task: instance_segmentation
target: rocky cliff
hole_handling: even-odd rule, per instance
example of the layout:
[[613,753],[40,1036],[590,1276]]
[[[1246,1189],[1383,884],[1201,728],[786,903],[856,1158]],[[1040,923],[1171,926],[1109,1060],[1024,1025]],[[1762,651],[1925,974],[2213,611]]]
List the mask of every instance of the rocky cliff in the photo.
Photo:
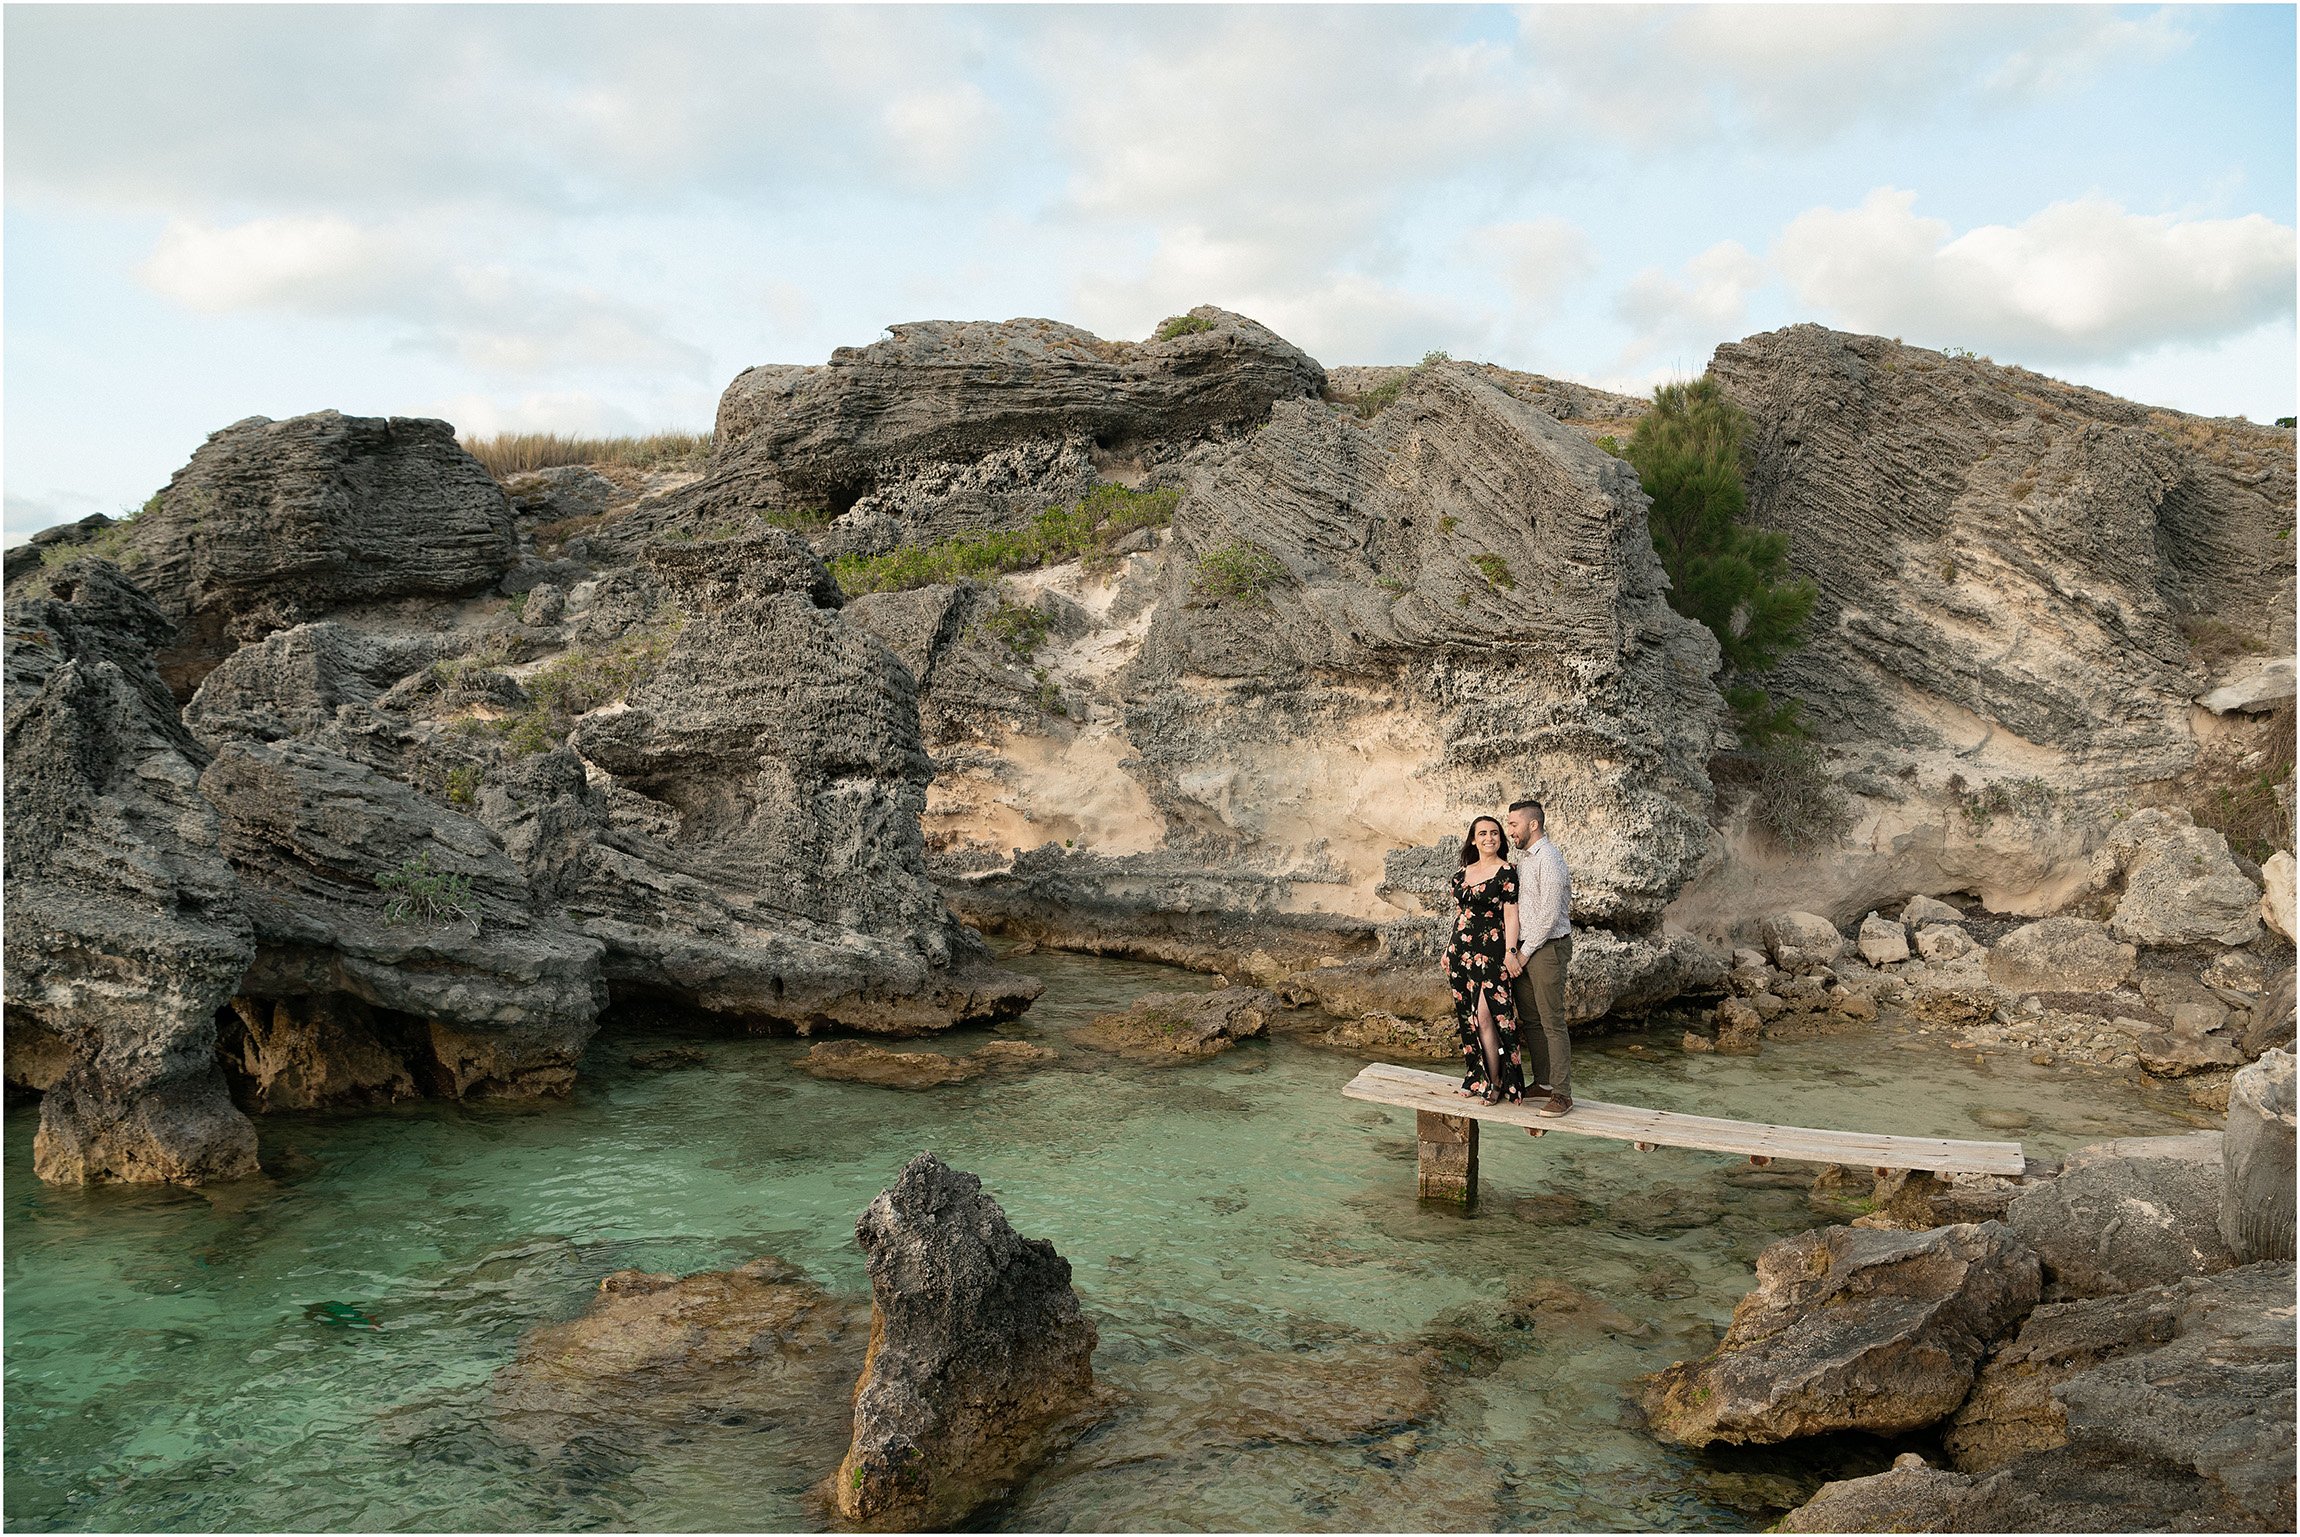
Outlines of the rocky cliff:
[[1829,751],[1833,777],[1855,795],[1856,824],[1845,843],[1817,858],[1783,859],[1737,828],[1726,829],[1732,852],[1673,912],[1691,927],[1720,929],[1748,912],[1795,905],[1843,919],[1910,892],[1974,891],[1999,911],[2047,913],[2084,891],[2092,855],[2115,814],[2251,770],[2291,742],[2288,717],[2265,733],[2256,716],[2198,707],[2234,655],[2292,654],[2294,461],[2291,431],[2158,410],[1979,359],[1800,325],[1718,348],[1711,372],[1751,417],[1749,488],[1751,519],[1789,535],[1791,565],[1820,589],[1808,646],[1790,655],[1767,682],[1797,703]]

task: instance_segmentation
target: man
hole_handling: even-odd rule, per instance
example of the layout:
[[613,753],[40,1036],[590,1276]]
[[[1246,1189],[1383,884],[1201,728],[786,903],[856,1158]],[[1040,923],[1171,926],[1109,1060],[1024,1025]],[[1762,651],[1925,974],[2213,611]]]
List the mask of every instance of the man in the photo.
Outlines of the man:
[[1537,1113],[1559,1117],[1571,1111],[1570,1049],[1565,1008],[1565,989],[1572,944],[1569,916],[1571,896],[1570,877],[1560,850],[1546,837],[1544,809],[1537,800],[1523,799],[1509,806],[1507,821],[1519,871],[1520,950],[1505,962],[1517,1009],[1521,1039],[1530,1048],[1529,1075],[1536,1090],[1551,1095]]

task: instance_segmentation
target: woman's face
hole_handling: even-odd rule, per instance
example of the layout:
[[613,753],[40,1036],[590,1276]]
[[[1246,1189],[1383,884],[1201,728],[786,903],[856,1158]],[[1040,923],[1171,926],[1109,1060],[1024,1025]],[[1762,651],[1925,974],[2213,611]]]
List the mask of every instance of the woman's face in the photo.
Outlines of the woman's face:
[[1473,837],[1476,846],[1483,855],[1490,857],[1497,855],[1501,835],[1498,826],[1489,821],[1481,821],[1475,825]]

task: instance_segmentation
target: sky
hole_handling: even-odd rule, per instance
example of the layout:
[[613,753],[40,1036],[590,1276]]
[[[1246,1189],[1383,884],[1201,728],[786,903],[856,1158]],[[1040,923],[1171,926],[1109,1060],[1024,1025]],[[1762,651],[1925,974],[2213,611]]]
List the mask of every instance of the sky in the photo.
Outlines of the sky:
[[12,5],[4,10],[4,537],[141,503],[219,427],[316,410],[445,417],[466,432],[703,430],[726,381],[755,362],[818,362],[901,321],[1049,316],[1127,339],[1200,302],[1250,314],[1328,364],[1416,361],[1429,349],[1636,392],[1699,372],[1717,343],[1802,320],[1976,352],[2162,406],[2264,421],[2295,411],[2295,14],[2292,6],[1079,7]]

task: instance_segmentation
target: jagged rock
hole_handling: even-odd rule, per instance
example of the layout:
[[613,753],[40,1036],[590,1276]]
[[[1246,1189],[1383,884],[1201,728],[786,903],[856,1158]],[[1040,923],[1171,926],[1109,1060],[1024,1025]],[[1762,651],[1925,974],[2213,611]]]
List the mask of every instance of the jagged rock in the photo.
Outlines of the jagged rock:
[[2259,915],[2266,926],[2288,942],[2295,939],[2295,859],[2289,851],[2277,850],[2261,867],[2263,890]]
[[[228,741],[200,778],[200,790],[220,814],[219,846],[237,872],[260,945],[239,991],[251,1000],[311,999],[311,1004],[272,1016],[265,1056],[319,1051],[317,1039],[295,1040],[296,1024],[333,1031],[346,1016],[322,1006],[337,994],[404,1018],[389,1032],[416,1043],[420,1056],[410,1069],[453,1098],[477,1093],[523,1095],[566,1092],[603,1000],[599,943],[539,908],[525,875],[480,826],[368,767],[307,743]],[[463,910],[423,906],[420,892],[439,882],[437,893]],[[412,899],[415,909],[396,918],[391,904]]]
[[2002,938],[1990,949],[1987,964],[1990,981],[2011,992],[2109,992],[2132,976],[2137,952],[2132,945],[2118,942],[2101,923],[2074,917],[2053,917],[2023,926]]
[[1970,935],[1961,927],[1948,924],[1930,924],[1917,931],[1915,946],[1918,953],[1925,961],[1938,963],[1952,961],[1972,953],[1976,947]]
[[320,622],[278,632],[238,649],[204,679],[182,712],[185,725],[212,752],[231,739],[267,742],[320,735],[330,729],[343,707],[374,705],[395,683],[433,660],[433,648],[422,644],[390,641],[340,623]]
[[1739,1303],[1725,1337],[1712,1356],[1640,1379],[1637,1396],[1657,1434],[1686,1445],[1766,1443],[1842,1429],[1888,1434],[1925,1427],[1953,1411],[1967,1394],[1988,1343],[2008,1330],[2036,1304],[2041,1286],[2037,1256],[2002,1223],[1984,1221],[1915,1233],[1835,1227],[1782,1240],[1763,1251],[1757,1262],[1758,1286]]
[[2247,657],[2230,668],[2213,689],[2198,697],[2197,703],[2214,714],[2263,713],[2295,698],[2295,661],[2294,657]]
[[255,416],[213,434],[132,526],[129,556],[139,580],[179,630],[158,658],[161,675],[182,699],[235,644],[357,602],[474,593],[493,585],[517,558],[510,504],[484,468],[457,444],[451,425],[429,419],[352,417],[325,411],[277,422]]
[[[1314,361],[1251,320],[1206,305],[1191,313],[1207,326],[1167,341],[1109,342],[1066,324],[1032,318],[998,323],[926,322],[891,326],[889,336],[864,348],[839,348],[824,367],[755,367],[738,376],[722,397],[716,423],[713,476],[757,468],[805,504],[841,511],[904,480],[950,481],[995,454],[1059,457],[1073,443],[1084,475],[1048,475],[1051,463],[1019,463],[1011,480],[1020,496],[1056,480],[1064,490],[1094,478],[1083,451],[1099,443],[1119,452],[1259,423],[1276,401],[1317,396],[1325,373]],[[1046,502],[996,509],[1030,516]]]
[[2290,1050],[2272,1050],[2235,1075],[2228,1092],[2228,1121],[2223,1143],[2225,1174],[2219,1225],[2224,1243],[2239,1262],[2295,1258],[2295,1058]]
[[1759,1050],[1763,1016],[1757,1007],[1742,998],[1727,998],[1720,1003],[1715,1011],[1716,1035],[1714,1049],[1720,1053],[1735,1054],[1754,1054]]
[[2148,808],[2115,825],[2102,857],[2124,876],[2124,893],[2109,924],[2115,938],[2139,945],[2172,946],[2211,943],[2235,946],[2249,944],[2260,933],[2260,889],[2236,867],[2223,834],[2195,826],[2185,812]]
[[1937,923],[1962,924],[1966,916],[1953,905],[1929,896],[1919,895],[1910,898],[1904,903],[1899,920],[1912,929],[1927,924]]
[[2173,1078],[2241,1065],[2245,1059],[2240,1048],[2233,1042],[2210,1036],[2149,1028],[2134,1033],[2133,1050],[2144,1070],[2156,1077]]
[[233,995],[255,949],[234,871],[216,852],[217,816],[195,789],[204,754],[180,724],[150,657],[174,628],[142,592],[107,563],[80,559],[48,572],[45,596],[10,601],[6,618],[6,1001],[11,1047],[44,1035],[39,1063],[9,1068],[15,1081],[45,1080],[33,1164],[41,1179],[74,1184],[103,1180],[207,1182],[256,1172],[254,1128],[229,1101],[214,1056],[216,1011]]
[[2278,1046],[2289,1048],[2294,1044],[2296,1019],[2295,992],[2295,969],[2288,965],[2268,987],[2261,1000],[2255,1007],[2240,1047],[2247,1057],[2254,1057]]
[[73,522],[54,525],[37,531],[22,543],[8,547],[5,552],[4,575],[0,580],[11,587],[22,577],[28,576],[52,565],[59,566],[77,557],[78,553],[99,553],[81,548],[96,542],[105,531],[118,526],[120,521],[96,512]]
[[1872,911],[1863,921],[1857,934],[1856,947],[1862,959],[1874,966],[1886,966],[1907,960],[1911,954],[1904,922],[1882,918]]
[[1266,990],[1234,986],[1207,993],[1156,992],[1143,995],[1126,1011],[1105,1014],[1070,1032],[1069,1039],[1081,1044],[1142,1060],[1167,1061],[1203,1058],[1229,1050],[1241,1040],[1261,1035],[1278,1006],[1276,997]]
[[1807,965],[1827,965],[1841,957],[1845,949],[1844,937],[1828,919],[1811,913],[1787,912],[1767,920],[1764,935],[1772,961],[1783,970],[1793,972]]
[[848,1394],[865,1355],[866,1314],[860,1303],[828,1294],[796,1267],[770,1256],[724,1271],[676,1277],[624,1269],[603,1278],[590,1305],[577,1318],[536,1328],[521,1338],[515,1359],[496,1374],[492,1387],[493,1423],[519,1442],[550,1452],[572,1447],[627,1448],[632,1433],[691,1438],[713,1426],[739,1426],[747,1439],[770,1427],[795,1436],[800,1457],[826,1464],[846,1443],[851,1425]]
[[978,1507],[1010,1490],[1020,1477],[1108,1409],[1090,1363],[1097,1336],[1070,1286],[1070,1267],[1046,1240],[1021,1239],[977,1179],[922,1153],[869,1206],[856,1226],[874,1290],[869,1350],[854,1396],[854,1435],[832,1491],[842,1518],[884,1530],[948,1530]]
[[503,489],[516,516],[545,523],[600,514],[621,498],[621,490],[614,481],[589,466],[556,466],[512,476],[503,482]]
[[920,747],[912,677],[879,643],[840,619],[838,590],[820,561],[794,535],[770,529],[756,536],[650,548],[646,562],[663,595],[633,634],[655,637],[661,660],[617,702],[581,715],[569,736],[573,750],[510,766],[503,796],[482,795],[479,814],[523,868],[605,946],[604,976],[717,1013],[905,1035],[1012,1016],[1043,990],[1043,983],[995,968],[980,938],[955,921],[928,880],[918,817],[933,768]]
[[2038,1308],[2014,1341],[1994,1354],[1944,1440],[1965,1473],[1923,1468],[1920,1459],[1903,1458],[1890,1473],[1830,1484],[1779,1524],[1786,1531],[2288,1531],[2293,1527],[2293,1272],[2290,1264],[2262,1264],[2121,1296]]
[[2221,1132],[2181,1136],[2119,1139],[2082,1148],[2068,1159],[2058,1177],[2016,1197],[2005,1220],[2040,1255],[2053,1297],[2088,1297],[2127,1292],[2225,1268],[2235,1262],[2217,1230],[2224,1182]]

